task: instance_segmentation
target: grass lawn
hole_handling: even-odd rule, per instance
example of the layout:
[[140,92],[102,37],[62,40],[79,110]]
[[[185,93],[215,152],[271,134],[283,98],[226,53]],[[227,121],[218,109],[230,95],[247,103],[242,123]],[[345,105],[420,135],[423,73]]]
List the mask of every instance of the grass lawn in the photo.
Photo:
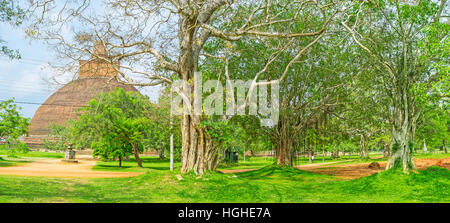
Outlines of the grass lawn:
[[[119,163],[118,161],[98,161],[92,169],[95,170],[102,171],[125,172],[145,172],[150,170],[154,170],[169,171],[170,167],[169,166],[169,159],[162,160],[158,157],[140,156],[142,162],[143,168],[139,168],[134,158],[130,157],[129,161],[122,161],[122,167],[118,167]],[[174,162],[174,168],[179,168],[181,162]]]
[[3,156],[0,156],[0,167],[6,167],[19,165],[23,165],[30,162],[30,160],[19,159],[15,158],[11,158]]
[[145,168],[139,169],[133,159],[122,163],[124,167],[118,168],[118,162],[98,162],[93,170],[114,171],[145,171],[145,174],[130,178],[72,179],[37,177],[0,176],[0,202],[171,202],[450,202],[450,171],[439,167],[431,167],[426,170],[405,175],[397,171],[388,171],[354,180],[340,180],[331,176],[313,173],[292,168],[282,168],[270,164],[273,160],[254,157],[238,165],[230,167],[239,169],[265,166],[254,171],[232,174],[210,173],[200,178],[191,174],[183,175],[183,180],[178,180],[176,176],[179,172],[179,163],[175,163],[176,171],[171,173],[168,169],[168,160],[160,160],[156,157],[142,157]]
[[64,154],[62,153],[39,152],[32,151],[25,153],[14,153],[12,156],[9,151],[4,149],[0,149],[0,167],[7,167],[11,166],[24,165],[38,159],[55,158],[64,158]]
[[[64,153],[54,152],[44,152],[32,151],[28,151],[30,152],[22,153],[16,153],[11,157],[18,158],[22,157],[33,158],[64,158]],[[0,155],[9,156],[11,155],[9,151],[5,149],[0,149]]]
[[[218,170],[227,169],[254,169],[261,168],[265,166],[270,165],[274,163],[274,159],[271,157],[246,157],[245,161],[239,157],[239,163],[235,164],[236,163],[221,163],[218,168]],[[328,155],[324,160],[325,163],[330,163],[338,162],[337,164],[344,162],[356,162],[360,160],[358,155],[352,155],[350,158],[346,155],[339,158],[331,159]],[[311,164],[308,157],[297,157],[293,162],[294,166],[300,165]],[[322,156],[316,155],[314,163],[323,163]],[[368,162],[367,160],[362,162]]]
[[198,179],[193,175],[184,175],[184,180],[178,181],[175,174],[165,170],[154,170],[139,176],[131,178],[91,179],[65,179],[30,177],[0,176],[0,202],[450,202],[450,171],[439,167],[431,167],[426,170],[407,175],[394,171],[389,171],[355,180],[343,181],[330,176],[317,174],[290,168],[282,168],[270,165],[258,170],[237,174],[229,174],[211,173]]
[[450,153],[420,153],[416,153],[414,157],[417,158],[424,159],[428,159],[430,158],[435,159],[446,158],[450,157]]

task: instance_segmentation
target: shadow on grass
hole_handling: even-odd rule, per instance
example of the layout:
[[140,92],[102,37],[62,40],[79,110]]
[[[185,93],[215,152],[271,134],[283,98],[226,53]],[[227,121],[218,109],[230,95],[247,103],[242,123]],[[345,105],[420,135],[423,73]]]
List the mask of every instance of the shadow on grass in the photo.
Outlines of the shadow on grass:
[[[110,203],[125,202],[265,202],[426,202],[449,202],[450,194],[450,170],[438,167],[433,167],[407,175],[398,170],[386,171],[367,177],[354,180],[322,181],[326,179],[333,179],[332,177],[291,168],[271,165],[258,170],[236,174],[220,174],[212,173],[200,178],[189,174],[183,175],[184,180],[176,180],[175,173],[155,171],[131,178],[126,178],[75,180],[27,177],[0,176],[0,202],[51,202],[60,200],[70,202],[106,202]],[[124,169],[131,169],[134,167],[128,167]]]
[[321,181],[326,180],[337,180],[334,177],[327,175],[301,170],[288,166],[284,167],[273,164],[274,165],[269,165],[257,170],[239,173],[236,173],[237,176],[257,180],[265,180],[269,179],[276,180],[300,180],[304,181],[317,180]]
[[5,160],[0,157],[0,167],[8,167],[12,166],[23,165],[29,163],[30,163],[30,161],[26,161],[22,160],[19,161],[15,160]]

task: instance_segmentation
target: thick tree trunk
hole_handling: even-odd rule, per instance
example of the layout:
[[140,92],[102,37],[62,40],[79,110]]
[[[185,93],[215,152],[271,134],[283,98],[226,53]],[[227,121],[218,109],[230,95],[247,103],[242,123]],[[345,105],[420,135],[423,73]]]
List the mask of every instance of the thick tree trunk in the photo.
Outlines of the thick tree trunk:
[[206,130],[199,128],[195,126],[189,121],[190,117],[186,115],[183,117],[182,128],[183,133],[182,138],[182,162],[181,171],[184,173],[191,171],[198,175],[202,175],[209,170],[214,172],[218,165],[217,147],[213,143],[211,139],[206,135]]
[[413,161],[413,145],[416,125],[415,124],[420,113],[416,109],[414,105],[414,96],[411,94],[410,87],[407,77],[408,73],[403,73],[402,76],[407,78],[399,80],[398,84],[392,92],[393,105],[392,128],[391,134],[392,146],[390,156],[386,166],[386,170],[394,168],[401,168],[404,173],[408,174],[410,170],[415,170],[416,168]]
[[[200,50],[203,47],[198,45],[197,41],[196,31],[198,31],[195,16],[199,16],[197,15],[193,14],[188,16],[181,16],[179,21],[180,53],[179,61],[180,73],[181,78],[184,82],[181,91],[189,98],[188,102],[192,108],[189,110],[190,114],[183,114],[181,123],[182,139],[182,151],[181,172],[186,173],[192,171],[196,174],[202,175],[208,170],[214,171],[218,164],[217,149],[212,142],[207,136],[205,130],[199,127],[201,119],[199,114],[195,114],[194,108],[195,88],[196,84],[194,79],[194,75],[198,69],[198,61]],[[201,98],[201,89],[199,95]]]
[[360,138],[360,158],[363,159],[369,159],[368,148],[368,138],[367,134],[362,134]]
[[277,131],[275,139],[277,140],[276,144],[277,144],[275,155],[276,163],[281,166],[292,166],[293,164],[293,151],[292,146],[293,142],[292,137],[290,130],[290,126],[288,117],[283,116],[279,119],[277,127]]
[[276,154],[276,156],[277,164],[281,166],[292,166],[292,159],[291,144],[288,137],[281,137],[279,140],[277,149]]
[[136,145],[135,144],[131,144],[132,146],[134,155],[139,167],[141,167],[142,169],[143,165],[142,167],[142,162],[139,156],[139,151]]
[[410,148],[409,141],[408,131],[404,127],[403,130],[395,129],[392,135],[393,143],[392,150],[386,168],[386,170],[393,168],[402,168],[404,173],[408,173],[411,169],[416,169],[412,157],[412,148]]
[[123,157],[119,156],[119,167],[122,167],[122,158]]

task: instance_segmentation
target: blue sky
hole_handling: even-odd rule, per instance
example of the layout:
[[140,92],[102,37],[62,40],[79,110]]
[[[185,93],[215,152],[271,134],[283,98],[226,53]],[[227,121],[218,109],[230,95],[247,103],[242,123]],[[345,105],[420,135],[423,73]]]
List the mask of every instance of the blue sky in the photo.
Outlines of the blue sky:
[[[0,23],[0,39],[4,40],[9,48],[19,50],[22,57],[22,60],[10,60],[7,56],[0,55],[0,101],[7,100],[14,97],[18,105],[22,108],[21,113],[26,117],[31,118],[40,105],[25,103],[44,103],[46,99],[60,87],[53,84],[48,84],[47,80],[52,76],[51,70],[48,66],[49,62],[57,65],[58,61],[54,57],[54,53],[42,42],[25,38],[23,27],[13,27],[5,23]],[[159,94],[159,87],[146,87],[139,90],[144,94],[149,96],[152,101],[156,101]]]

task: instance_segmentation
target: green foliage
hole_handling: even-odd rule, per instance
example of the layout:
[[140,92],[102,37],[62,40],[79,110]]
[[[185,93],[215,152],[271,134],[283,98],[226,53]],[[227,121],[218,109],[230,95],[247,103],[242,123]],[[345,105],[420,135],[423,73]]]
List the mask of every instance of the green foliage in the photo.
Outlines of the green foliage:
[[131,154],[136,154],[143,151],[145,139],[148,137],[149,129],[154,126],[150,119],[152,106],[148,98],[136,92],[125,92],[121,87],[112,92],[100,94],[90,101],[88,105],[82,109],[82,115],[75,121],[68,123],[71,133],[71,142],[77,142],[75,147],[88,147],[93,149],[93,155],[102,157],[107,159],[116,158],[122,159]]
[[19,138],[24,135],[28,134],[28,127],[30,124],[29,119],[22,117],[18,111],[20,108],[15,104],[13,100],[9,100],[0,102],[0,140],[5,143],[4,147],[10,150],[13,155],[17,151],[21,152],[25,152],[29,150],[26,144],[21,142]]
[[49,135],[47,135],[43,142],[44,147],[49,150],[60,151],[65,151],[71,143],[70,138],[71,137],[70,132],[71,128],[67,128],[63,125],[52,124],[47,128],[51,130],[50,131]]
[[180,202],[184,203],[209,202],[249,202],[253,203],[270,202],[341,203],[355,202],[360,203],[391,203],[404,202],[408,203],[449,202],[450,171],[440,167],[431,167],[426,170],[406,175],[400,171],[392,170],[354,180],[338,180],[330,176],[312,173],[291,168],[283,168],[271,165],[255,171],[236,174],[230,174],[210,173],[197,180],[197,176],[185,175],[181,182],[176,179],[177,172],[171,173],[167,169],[159,170],[160,163],[149,161],[151,172],[131,178],[90,179],[81,180],[75,179],[41,178],[31,177],[0,176],[0,202],[56,202],[107,203],[152,202],[169,203]]
[[229,123],[230,122],[224,121],[214,121],[210,119],[207,120],[203,120],[201,123],[201,127],[206,129],[206,132],[208,136],[212,138],[215,143],[219,144],[223,147],[221,148],[229,148],[233,138],[239,134],[235,134],[236,132]]
[[[35,151],[23,152],[17,151],[15,154],[15,156],[19,157],[32,158],[51,158],[55,159],[60,158],[64,158],[64,154],[63,153],[55,152],[41,152]],[[10,154],[10,151],[6,149],[0,149],[0,155],[6,155]]]
[[170,88],[167,87],[162,90],[157,104],[152,104],[151,114],[150,116],[151,122],[149,123],[150,127],[148,128],[146,133],[147,137],[143,141],[144,147],[151,149],[156,149],[161,154],[167,157],[166,153],[170,152],[170,137],[173,132],[174,157],[175,161],[181,161],[181,121],[179,116],[172,116],[172,123],[171,125],[170,114],[171,105],[170,96]]
[[423,141],[426,141],[427,146],[431,151],[434,148],[442,147],[450,137],[450,117],[448,105],[446,102],[442,103],[438,101],[439,102],[429,103],[427,106],[418,125],[416,132],[417,132],[417,136],[415,139],[415,145],[423,145]]
[[[0,22],[8,22],[12,25],[17,26],[21,24],[25,18],[25,11],[18,6],[14,4],[15,0],[0,0]],[[0,54],[2,54],[6,55],[12,59],[20,59],[20,55],[18,51],[9,49],[8,47],[4,45],[0,45]],[[3,43],[4,41],[0,39],[0,43]]]

